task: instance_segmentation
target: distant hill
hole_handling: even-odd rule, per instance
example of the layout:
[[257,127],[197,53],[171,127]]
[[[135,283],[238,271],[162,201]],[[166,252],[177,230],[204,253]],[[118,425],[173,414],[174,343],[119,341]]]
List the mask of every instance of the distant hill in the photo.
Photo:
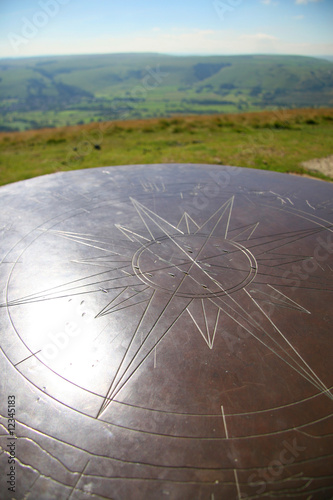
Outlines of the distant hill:
[[333,61],[333,55],[329,56],[320,56],[320,59],[328,60],[329,61]]
[[20,130],[78,124],[107,120],[144,118],[187,114],[202,114],[273,109],[279,107],[333,107],[333,62],[312,57],[255,55],[237,56],[172,56],[150,53],[140,54],[122,54],[46,57],[0,60],[0,131]]

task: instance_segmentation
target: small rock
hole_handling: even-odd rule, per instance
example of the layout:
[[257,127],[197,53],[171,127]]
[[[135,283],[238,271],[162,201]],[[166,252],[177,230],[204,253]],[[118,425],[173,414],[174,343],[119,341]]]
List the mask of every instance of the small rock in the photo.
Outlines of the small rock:
[[323,173],[325,175],[333,178],[333,155],[327,157],[306,161],[301,164],[303,167],[309,170],[312,170]]

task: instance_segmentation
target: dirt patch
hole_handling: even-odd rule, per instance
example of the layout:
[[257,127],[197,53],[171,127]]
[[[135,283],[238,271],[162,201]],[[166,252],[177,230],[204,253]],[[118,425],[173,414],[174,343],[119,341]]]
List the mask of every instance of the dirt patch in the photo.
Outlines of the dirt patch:
[[309,178],[313,180],[317,180],[321,182],[326,182],[324,181],[323,180],[323,179],[315,177],[311,175],[305,174],[294,172],[289,172],[288,171],[289,175],[294,175],[296,176]]
[[320,172],[329,177],[333,178],[333,155],[327,157],[318,159],[314,159],[304,162],[301,164],[305,169]]

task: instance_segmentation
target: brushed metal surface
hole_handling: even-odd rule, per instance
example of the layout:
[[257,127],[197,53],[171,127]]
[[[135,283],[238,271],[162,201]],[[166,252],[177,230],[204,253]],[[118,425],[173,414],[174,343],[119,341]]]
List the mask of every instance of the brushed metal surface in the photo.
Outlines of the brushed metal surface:
[[1,348],[0,357],[1,382],[0,497],[6,499],[173,499],[210,500],[266,498],[331,499],[333,493],[332,398],[333,186],[328,183],[275,173],[211,165],[162,164],[102,168],[54,174],[2,187],[0,223],[1,238],[0,271],[2,295],[0,301]]

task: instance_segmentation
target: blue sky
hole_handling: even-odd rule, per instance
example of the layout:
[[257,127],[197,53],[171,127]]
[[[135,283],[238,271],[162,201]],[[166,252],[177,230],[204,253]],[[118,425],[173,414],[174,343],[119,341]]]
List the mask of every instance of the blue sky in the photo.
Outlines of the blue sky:
[[46,55],[133,52],[156,52],[172,54],[245,54],[254,53],[320,55],[333,55],[333,0],[143,0],[0,0],[0,57],[18,57]]

